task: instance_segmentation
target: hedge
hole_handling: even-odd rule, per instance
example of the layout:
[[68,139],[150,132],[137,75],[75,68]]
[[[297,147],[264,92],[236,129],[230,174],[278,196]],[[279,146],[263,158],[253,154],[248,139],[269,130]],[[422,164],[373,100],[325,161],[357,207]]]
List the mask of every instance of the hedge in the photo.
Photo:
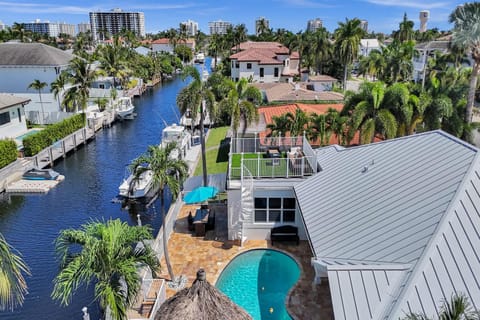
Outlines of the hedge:
[[16,142],[12,141],[14,140],[9,139],[5,140],[0,140],[0,168],[2,168],[8,165],[16,160],[18,155]]
[[85,126],[85,118],[83,112],[82,114],[78,114],[71,117],[55,124],[49,126],[35,134],[28,136],[23,140],[24,152],[25,156],[33,156],[54,143],[59,140],[71,134]]

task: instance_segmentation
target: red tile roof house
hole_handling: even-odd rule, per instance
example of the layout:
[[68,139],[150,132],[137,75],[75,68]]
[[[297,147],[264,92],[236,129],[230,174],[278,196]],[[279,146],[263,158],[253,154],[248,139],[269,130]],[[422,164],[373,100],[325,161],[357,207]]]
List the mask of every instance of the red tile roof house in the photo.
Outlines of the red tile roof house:
[[[151,47],[153,52],[164,52],[173,53],[174,47],[173,49],[173,44],[171,44],[169,39],[167,38],[160,38],[162,39],[158,39],[151,42]],[[190,48],[190,49],[195,50],[195,40],[193,39],[188,39],[177,42],[177,45],[185,45]]]
[[[277,42],[253,42],[249,41],[240,44],[239,51],[230,56],[231,62],[231,76],[232,80],[237,81],[242,78],[250,79],[254,82],[262,82],[266,83],[279,82],[293,82],[294,77],[299,75],[298,70],[299,57],[298,53],[294,52],[290,54],[289,49],[283,45]],[[236,50],[235,46],[232,50]]]

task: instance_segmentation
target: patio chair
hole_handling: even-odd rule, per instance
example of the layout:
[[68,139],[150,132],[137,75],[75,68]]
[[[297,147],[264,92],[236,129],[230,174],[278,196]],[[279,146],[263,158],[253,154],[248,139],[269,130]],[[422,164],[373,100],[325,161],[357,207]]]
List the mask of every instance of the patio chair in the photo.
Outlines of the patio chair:
[[187,219],[188,221],[188,229],[189,231],[193,231],[194,229],[193,221],[194,219],[191,211],[190,211]]

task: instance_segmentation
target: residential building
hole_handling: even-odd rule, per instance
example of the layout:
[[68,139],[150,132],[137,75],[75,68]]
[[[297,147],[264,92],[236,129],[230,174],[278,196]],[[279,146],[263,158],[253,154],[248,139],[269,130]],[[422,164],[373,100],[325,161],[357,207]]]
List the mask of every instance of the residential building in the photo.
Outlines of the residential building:
[[67,34],[72,37],[72,38],[76,36],[75,25],[73,24],[68,24],[64,22],[65,23],[59,23],[59,34]]
[[23,134],[27,131],[27,127],[25,115],[24,106],[29,103],[30,99],[13,95],[0,93],[0,139],[4,139],[8,138],[13,139]]
[[78,33],[85,33],[91,30],[91,26],[90,23],[82,22],[77,25]]
[[[252,82],[292,82],[295,76],[299,76],[298,66],[299,62],[299,56],[297,52],[290,53],[288,48],[277,42],[254,42],[248,41],[240,44],[238,52],[230,56],[231,62],[231,76],[232,80],[237,81],[242,78],[251,79]],[[232,48],[233,51],[238,48]]]
[[101,41],[106,40],[108,35],[113,36],[118,34],[125,30],[134,32],[138,36],[145,37],[145,21],[143,12],[125,12],[118,8],[115,8],[108,12],[89,12],[92,35],[95,42],[96,41]]
[[434,57],[435,52],[439,52],[444,54],[449,52],[450,41],[446,40],[447,41],[441,40],[443,41],[433,41],[421,43],[414,46],[417,51],[419,53],[412,58],[414,71],[413,74],[413,81],[418,82],[423,81],[426,73],[426,69],[428,65],[428,60]]
[[364,56],[365,57],[369,55],[372,50],[381,50],[381,46],[378,40],[379,39],[361,39],[360,42],[360,48],[359,52],[360,56]]
[[[173,53],[174,51],[174,46],[170,41],[168,38],[161,38],[151,42],[151,47],[153,52],[162,52]],[[195,40],[193,39],[187,39],[183,41],[178,41],[176,45],[185,45],[191,49],[193,52],[195,49]]]
[[255,32],[256,36],[259,36],[262,32],[262,30],[267,30],[270,28],[269,24],[269,20],[264,17],[259,17],[261,18],[257,18],[255,22]]
[[252,83],[251,85],[255,87],[261,91],[263,98],[266,103],[294,103],[298,101],[311,101],[312,103],[325,102],[334,102],[343,103],[344,95],[340,93],[331,91],[333,83],[337,81],[336,79],[325,75],[320,76],[312,76],[309,82],[293,83],[294,82],[285,83],[281,82],[277,83]]
[[427,10],[421,10],[419,14],[420,25],[419,32],[423,33],[424,32],[427,30],[427,26],[428,20],[430,16],[430,12]]
[[283,225],[297,226],[300,238],[309,242],[312,253],[312,265],[315,271],[315,284],[328,279],[330,293],[335,319],[400,319],[411,313],[437,316],[442,304],[456,294],[464,294],[474,309],[480,305],[480,261],[477,256],[480,245],[480,217],[478,213],[480,200],[480,157],[478,149],[442,131],[438,130],[360,146],[345,148],[335,145],[312,150],[304,140],[295,139],[289,144],[287,138],[271,138],[274,142],[257,138],[250,143],[250,153],[265,154],[273,147],[287,154],[286,158],[256,158],[245,155],[247,144],[233,137],[230,156],[238,163],[238,167],[231,167],[228,184],[229,238],[238,241],[268,239],[271,228]]
[[[312,75],[314,76],[309,76],[308,80],[308,84],[312,86],[311,90],[315,91],[316,92],[331,92],[333,90],[333,86],[337,81],[337,79],[327,75]],[[328,99],[323,99],[326,100]],[[335,99],[330,99],[333,100]]]
[[315,18],[317,19],[309,20],[308,19],[306,31],[314,33],[316,30],[321,28],[323,24],[322,20],[319,18]]
[[194,21],[190,20],[186,20],[188,21],[181,22],[181,26],[182,25],[186,26],[187,34],[187,36],[194,37],[195,37],[198,32],[198,23]]
[[40,19],[36,19],[34,22],[24,23],[24,29],[33,33],[44,34],[48,35],[50,37],[56,37],[59,35],[60,31],[60,27],[58,23],[52,23],[48,21],[43,21],[43,23]]
[[360,28],[364,30],[367,34],[368,32],[368,21],[366,20],[361,20]]
[[[27,119],[34,123],[51,123],[61,120],[62,115],[61,110],[61,104],[62,92],[56,99],[51,91],[51,84],[63,70],[67,69],[69,63],[74,56],[70,53],[50,46],[39,43],[16,43],[9,42],[0,44],[0,79],[8,79],[8,81],[0,81],[0,92],[7,93],[32,100],[25,108]],[[41,90],[42,103],[40,103],[39,91],[27,87],[35,80],[47,83],[47,86]]]
[[228,22],[220,20],[218,20],[216,21],[209,22],[209,29],[210,35],[217,34],[221,34],[219,35],[225,34],[227,33],[227,29],[233,26],[232,25],[230,22]]

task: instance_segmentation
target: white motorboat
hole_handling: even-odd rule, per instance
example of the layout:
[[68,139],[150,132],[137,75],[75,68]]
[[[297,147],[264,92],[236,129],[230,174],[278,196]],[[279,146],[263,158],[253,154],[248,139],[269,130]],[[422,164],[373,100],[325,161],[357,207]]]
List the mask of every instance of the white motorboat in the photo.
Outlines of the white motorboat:
[[165,148],[167,144],[172,142],[176,143],[177,147],[172,153],[171,156],[173,158],[180,159],[185,157],[187,152],[191,146],[191,134],[187,131],[185,127],[175,124],[173,124],[163,129],[162,134],[161,146]]
[[198,63],[203,64],[205,60],[205,56],[204,53],[200,52],[196,54],[194,59],[194,63]]
[[132,118],[134,109],[135,107],[132,102],[130,97],[120,97],[117,105],[115,109],[117,117],[121,118],[122,119],[128,119]]
[[153,186],[153,172],[150,170],[146,170],[141,173],[139,177],[136,180],[134,173],[130,174],[128,178],[123,181],[119,188],[119,195],[126,198],[135,199],[144,197],[152,190]]

